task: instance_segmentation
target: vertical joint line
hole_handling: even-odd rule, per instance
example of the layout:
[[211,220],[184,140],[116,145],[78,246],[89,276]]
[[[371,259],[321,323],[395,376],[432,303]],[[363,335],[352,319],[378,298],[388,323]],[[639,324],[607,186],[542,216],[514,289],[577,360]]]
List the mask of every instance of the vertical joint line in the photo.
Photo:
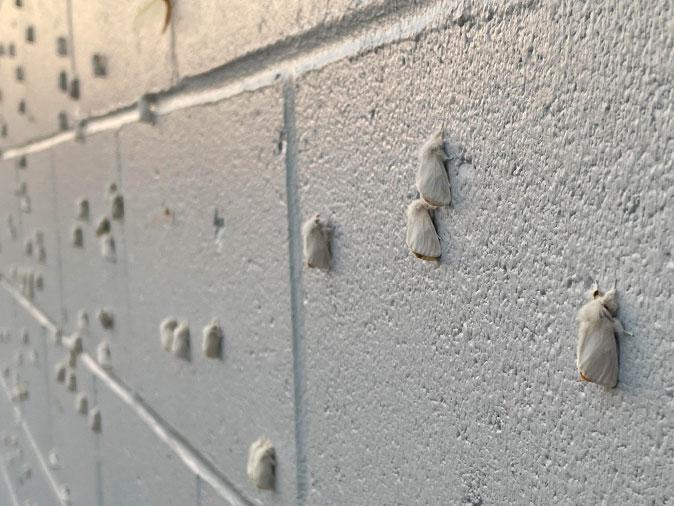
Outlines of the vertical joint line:
[[307,489],[306,434],[306,409],[304,401],[305,384],[302,303],[302,287],[301,283],[302,265],[299,201],[297,175],[297,144],[295,118],[295,84],[293,76],[288,76],[283,85],[283,134],[286,142],[285,152],[286,188],[288,227],[290,293],[292,329],[292,339],[295,437],[297,500],[299,506],[304,505]]

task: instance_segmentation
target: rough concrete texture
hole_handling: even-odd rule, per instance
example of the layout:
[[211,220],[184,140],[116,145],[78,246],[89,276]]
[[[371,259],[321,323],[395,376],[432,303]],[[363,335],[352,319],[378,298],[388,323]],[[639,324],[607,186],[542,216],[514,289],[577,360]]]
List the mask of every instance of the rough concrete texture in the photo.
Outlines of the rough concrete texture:
[[[75,394],[54,380],[54,367],[68,356],[3,284],[0,294],[1,369],[7,388],[25,382],[29,399],[12,404],[0,390],[0,460],[9,477],[0,479],[0,504],[62,504],[53,489],[68,485],[72,505],[152,504],[209,506],[229,503],[187,456],[165,442],[179,442],[215,469],[240,504],[272,505],[547,504],[670,504],[674,495],[674,349],[670,330],[674,325],[674,176],[672,94],[674,75],[674,6],[665,0],[642,3],[486,2],[234,2],[225,10],[218,2],[176,2],[170,28],[161,36],[163,1],[157,0],[139,17],[139,7],[75,1],[47,6],[25,0],[0,5],[1,43],[17,39],[29,21],[48,34],[47,49],[64,29],[71,51],[64,57],[22,44],[0,58],[2,120],[10,125],[3,149],[38,139],[56,130],[15,115],[6,107],[25,94],[50,113],[66,106],[71,115],[85,118],[127,105],[146,91],[169,90],[156,125],[131,123],[114,113],[81,143],[57,137],[23,152],[9,151],[0,163],[0,274],[10,283],[13,267],[42,273],[45,285],[30,301],[68,335],[76,330],[79,310],[90,316],[83,346],[93,357],[101,340],[110,342],[114,378],[106,383],[80,361],[75,369],[79,389],[102,414],[102,432],[93,433],[74,407]],[[593,280],[606,289],[617,283],[620,319],[630,333],[620,339],[620,383],[611,392],[579,381],[575,368],[576,314]],[[416,259],[405,246],[406,206],[418,195],[414,185],[418,147],[442,124],[453,204],[434,213],[443,253],[437,264]],[[325,272],[302,267],[300,224],[318,211],[332,226],[332,270]],[[245,475],[248,446],[261,435],[269,437],[277,450],[276,491],[258,491]],[[191,361],[184,361],[160,347],[159,324],[167,315],[190,322]],[[99,218],[111,216],[110,183],[124,196],[124,220],[111,220],[116,261],[103,259],[95,231]],[[216,318],[224,331],[222,359],[209,359],[201,352],[202,328]],[[48,77],[62,67],[81,78],[81,100],[69,100]],[[45,262],[24,249],[38,231],[44,233]],[[108,77],[93,77],[91,56],[107,55]],[[124,399],[114,381],[146,404],[150,417]],[[112,312],[115,326],[106,330],[95,317],[100,308]],[[78,220],[75,206],[82,197],[90,203],[90,219]],[[24,58],[27,80],[17,84],[13,67]],[[82,227],[83,247],[71,244],[74,226]],[[53,13],[51,25],[36,14],[43,7]],[[38,87],[30,77],[41,67],[46,72]],[[53,449],[60,463],[42,470]],[[16,238],[9,234],[8,215],[16,227]]]

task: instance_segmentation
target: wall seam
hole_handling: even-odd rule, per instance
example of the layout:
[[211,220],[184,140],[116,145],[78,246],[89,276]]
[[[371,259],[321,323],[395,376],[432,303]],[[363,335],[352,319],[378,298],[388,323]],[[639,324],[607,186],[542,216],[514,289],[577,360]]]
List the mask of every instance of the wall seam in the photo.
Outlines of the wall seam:
[[306,431],[305,376],[302,304],[302,263],[299,200],[297,176],[297,146],[295,104],[295,82],[293,77],[289,77],[283,84],[283,115],[285,147],[286,192],[288,228],[289,270],[292,336],[293,381],[294,397],[294,421],[296,469],[297,503],[300,506],[305,503],[307,490]]

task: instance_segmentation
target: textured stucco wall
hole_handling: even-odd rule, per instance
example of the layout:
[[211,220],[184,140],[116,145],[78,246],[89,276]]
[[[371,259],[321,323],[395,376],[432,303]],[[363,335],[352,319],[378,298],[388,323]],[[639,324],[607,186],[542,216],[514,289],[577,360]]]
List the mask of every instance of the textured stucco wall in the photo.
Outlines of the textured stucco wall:
[[[102,339],[110,342],[115,376],[137,394],[180,440],[213,465],[242,504],[292,505],[529,504],[671,504],[674,499],[674,236],[674,95],[674,4],[666,0],[641,2],[465,1],[176,1],[170,27],[162,34],[162,1],[137,17],[142,3],[5,1],[0,4],[0,121],[7,126],[0,169],[0,327],[11,336],[0,343],[4,387],[0,393],[0,504],[67,504],[56,492],[67,484],[72,505],[228,505],[228,500],[155,433],[151,423],[81,362],[75,367],[79,388],[102,413],[103,432],[94,434],[74,408],[74,395],[54,380],[53,368],[65,355],[30,307],[41,309],[66,336],[75,330],[78,311],[87,310],[91,323],[83,347],[93,355]],[[620,383],[614,391],[579,382],[575,369],[576,313],[593,279],[605,287],[618,283],[621,320],[631,334],[620,341]],[[418,147],[437,126],[444,125],[453,203],[434,218],[444,251],[438,264],[416,260],[405,246],[405,208],[416,195],[414,183]],[[333,269],[327,273],[302,267],[300,223],[318,211],[332,223]],[[278,459],[276,492],[259,491],[246,478],[247,447],[262,434],[274,442]],[[94,224],[111,210],[106,188],[114,181],[125,198],[125,219],[111,222],[118,260],[101,259]],[[190,321],[193,360],[182,362],[160,348],[158,325],[168,315]],[[42,274],[44,285],[24,307],[10,289],[14,268]],[[201,329],[216,317],[225,333],[223,360],[208,360],[201,352]],[[156,124],[139,123],[133,102],[146,92],[158,92]],[[73,99],[57,88],[60,71],[80,80],[81,96]],[[58,127],[62,111],[70,124],[88,119],[83,143]],[[28,385],[29,399],[12,404],[4,392],[19,383]],[[90,60],[95,52],[107,57],[107,76],[94,77]],[[94,317],[100,307],[114,312],[115,328],[104,330]],[[77,221],[74,204],[83,197],[92,204],[89,222]],[[44,233],[45,262],[36,258],[35,232]],[[81,225],[85,248],[72,247],[72,228]],[[57,55],[57,36],[68,40],[68,55]],[[35,42],[24,40],[27,26],[35,27]],[[15,81],[17,64],[25,69],[24,81]],[[17,102],[24,99],[29,114],[18,114]],[[32,239],[35,252],[27,257],[24,244]],[[24,182],[31,206],[18,191]]]

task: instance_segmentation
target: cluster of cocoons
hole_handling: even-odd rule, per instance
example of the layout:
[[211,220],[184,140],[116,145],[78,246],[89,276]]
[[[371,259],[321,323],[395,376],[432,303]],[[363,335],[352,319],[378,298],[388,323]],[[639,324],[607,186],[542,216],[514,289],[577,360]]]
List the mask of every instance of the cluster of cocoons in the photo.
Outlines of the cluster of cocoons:
[[419,154],[420,160],[415,179],[416,186],[421,198],[412,202],[407,208],[407,222],[406,243],[414,255],[423,260],[435,260],[441,256],[441,248],[439,238],[433,222],[431,211],[438,207],[451,205],[451,189],[445,165],[447,157],[443,147],[442,128],[433,133],[422,147]]
[[[188,322],[184,321],[179,323],[178,320],[172,317],[167,317],[160,324],[159,330],[161,347],[166,351],[171,352],[177,358],[188,361],[191,361],[191,336]],[[213,320],[208,325],[204,327],[202,334],[202,351],[207,358],[222,358],[222,343],[224,335],[221,327],[217,320]]]
[[[117,183],[110,183],[107,188],[106,197],[110,205],[109,214],[100,217],[97,222],[95,228],[95,234],[99,241],[99,251],[102,258],[112,263],[117,261],[116,243],[112,231],[111,219],[117,221],[124,221],[124,200],[123,196],[118,190]],[[90,218],[90,204],[88,199],[81,197],[75,203],[75,209],[76,219],[81,222],[88,222]],[[81,224],[75,224],[72,229],[71,244],[76,248],[84,248],[84,233]]]

